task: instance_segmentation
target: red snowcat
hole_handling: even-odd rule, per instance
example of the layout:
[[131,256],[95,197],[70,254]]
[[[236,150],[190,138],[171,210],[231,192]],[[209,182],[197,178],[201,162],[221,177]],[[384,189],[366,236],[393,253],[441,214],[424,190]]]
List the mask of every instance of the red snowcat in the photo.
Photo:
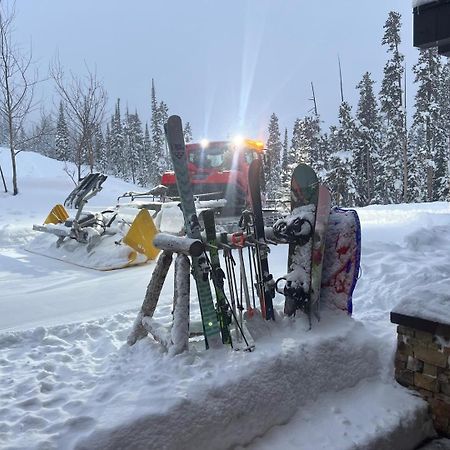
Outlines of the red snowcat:
[[[255,158],[263,158],[264,144],[259,141],[247,139],[239,139],[241,140],[209,142],[205,140],[199,143],[186,144],[186,148],[190,177],[195,197],[202,201],[224,199],[224,206],[220,208],[223,215],[239,213],[248,205],[248,167]],[[178,196],[175,174],[174,172],[167,172],[162,175],[161,184],[167,187],[167,196],[172,197]]]

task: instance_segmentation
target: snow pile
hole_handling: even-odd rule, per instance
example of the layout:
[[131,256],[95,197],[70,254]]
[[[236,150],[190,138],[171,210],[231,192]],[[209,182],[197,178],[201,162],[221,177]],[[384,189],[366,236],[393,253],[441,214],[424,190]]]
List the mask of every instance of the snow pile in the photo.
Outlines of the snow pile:
[[[0,447],[8,449],[225,448],[247,444],[254,448],[344,449],[357,448],[412,448],[430,433],[425,415],[426,404],[393,381],[393,357],[396,341],[395,326],[389,322],[390,310],[419,292],[434,292],[442,303],[449,276],[448,266],[450,215],[450,204],[372,206],[358,210],[362,227],[362,276],[354,290],[354,319],[336,310],[324,309],[320,323],[314,322],[311,330],[302,314],[292,319],[277,317],[276,323],[262,323],[262,329],[254,333],[256,348],[252,354],[227,350],[204,351],[202,342],[191,343],[190,351],[172,358],[149,337],[128,348],[125,342],[143,298],[153,264],[105,273],[86,269],[26,252],[23,247],[33,234],[32,225],[43,220],[53,205],[61,202],[73,187],[61,164],[30,153],[20,153],[21,195],[14,197],[0,193],[0,419]],[[173,273],[171,269],[153,319],[164,326],[172,321]],[[136,188],[111,177],[92,201],[97,206],[111,205],[119,194]],[[287,264],[287,245],[273,247],[268,259],[275,278],[284,275]],[[278,294],[273,302],[278,313],[283,311],[284,297]],[[191,301],[191,320],[199,320],[198,302]],[[0,161],[5,171],[5,159],[2,151]],[[191,283],[191,296],[195,299],[195,287]],[[176,216],[174,209],[167,217]]]
[[413,8],[424,5],[424,4],[433,3],[437,2],[437,0],[413,0],[412,4]]
[[[50,328],[39,327],[32,331],[3,333],[0,338],[2,383],[0,393],[2,410],[8,419],[1,428],[0,435],[9,445],[24,448],[145,448],[146,443],[152,442],[152,448],[193,448],[196,443],[208,442],[209,448],[224,449],[233,445],[249,443],[255,436],[265,433],[275,424],[284,424],[300,406],[310,404],[322,395],[354,386],[362,379],[375,376],[379,369],[377,347],[362,325],[342,315],[330,312],[317,327],[307,333],[307,321],[283,319],[271,326],[270,335],[257,341],[258,349],[253,354],[226,350],[203,352],[202,343],[174,359],[166,355],[154,341],[148,338],[131,347],[124,344],[132,315],[119,314],[109,318],[82,324],[66,325]],[[354,342],[350,352],[347,346],[350,340]]]

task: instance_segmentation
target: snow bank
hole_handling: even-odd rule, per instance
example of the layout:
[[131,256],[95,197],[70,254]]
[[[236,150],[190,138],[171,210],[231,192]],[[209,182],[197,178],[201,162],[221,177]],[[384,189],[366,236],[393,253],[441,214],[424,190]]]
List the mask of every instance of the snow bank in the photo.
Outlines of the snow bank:
[[[309,332],[305,319],[279,320],[263,332],[255,333],[256,351],[250,354],[227,351],[205,352],[201,344],[172,359],[148,337],[131,348],[124,345],[149,281],[153,265],[106,273],[85,269],[23,251],[33,223],[40,223],[54,204],[62,201],[73,186],[59,163],[28,153],[20,153],[20,172],[30,176],[21,180],[21,193],[16,197],[0,194],[0,440],[2,449],[141,448],[220,448],[248,444],[258,448],[293,448],[410,448],[426,434],[423,402],[393,383],[393,355],[396,341],[395,326],[389,322],[389,312],[406,297],[433,292],[442,300],[450,275],[448,264],[450,241],[444,229],[450,229],[450,207],[448,203],[377,206],[358,209],[362,225],[362,274],[354,294],[354,320],[333,311],[324,311],[323,320]],[[154,318],[163,325],[172,320],[173,274],[170,270]],[[92,200],[94,205],[111,205],[119,193],[137,188],[109,177],[102,192]],[[287,246],[272,247],[270,262],[275,278],[285,273]],[[191,301],[191,319],[199,318],[198,302]],[[278,294],[273,302],[280,312],[285,298]],[[166,215],[175,221],[176,209]],[[4,152],[0,151],[0,161],[4,164]],[[256,435],[265,437],[254,441]]]
[[438,1],[436,0],[413,0],[412,4],[413,8],[419,6],[430,3],[434,3]]
[[310,405],[323,395],[354,386],[362,379],[375,376],[379,369],[377,346],[359,323],[330,311],[319,325],[308,331],[306,321],[283,319],[269,328],[270,335],[257,341],[258,350],[252,353],[235,352],[225,349],[214,352],[193,349],[188,353],[170,359],[149,337],[131,348],[123,345],[132,318],[131,314],[121,314],[99,321],[30,331],[5,333],[0,337],[2,384],[0,388],[1,410],[6,420],[1,427],[0,435],[8,445],[23,448],[134,449],[155,448],[159,449],[196,448],[226,449],[234,445],[248,443],[257,436],[267,432],[273,425],[286,423],[300,406]]

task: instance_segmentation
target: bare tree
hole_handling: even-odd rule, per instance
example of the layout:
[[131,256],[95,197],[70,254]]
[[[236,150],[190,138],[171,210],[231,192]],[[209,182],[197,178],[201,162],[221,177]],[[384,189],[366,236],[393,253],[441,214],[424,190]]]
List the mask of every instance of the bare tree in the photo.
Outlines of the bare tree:
[[15,16],[14,4],[9,8],[5,2],[0,0],[0,113],[6,121],[8,138],[11,156],[12,168],[13,195],[18,194],[18,189],[16,157],[23,147],[19,142],[24,129],[24,121],[33,108],[34,87],[37,83],[37,72],[30,73],[32,69],[32,53],[24,51],[13,42],[13,27]]
[[2,181],[4,188],[4,192],[7,193],[8,191],[6,183],[3,172],[1,165],[0,166],[0,175],[2,179]]
[[56,88],[67,108],[68,121],[74,141],[75,157],[75,161],[78,171],[78,180],[81,180],[81,168],[83,163],[87,163],[92,173],[95,160],[94,162],[94,139],[96,129],[101,126],[103,121],[105,108],[107,101],[107,95],[102,83],[98,79],[96,73],[91,71],[87,67],[87,73],[84,77],[80,77],[70,74],[68,81],[59,60],[57,58],[50,68],[50,75],[56,83]]

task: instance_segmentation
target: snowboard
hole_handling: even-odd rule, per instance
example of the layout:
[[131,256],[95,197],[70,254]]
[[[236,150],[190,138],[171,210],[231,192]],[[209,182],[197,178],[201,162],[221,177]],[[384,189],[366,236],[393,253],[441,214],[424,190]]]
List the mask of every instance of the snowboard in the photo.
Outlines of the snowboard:
[[[188,237],[201,240],[201,235],[200,226],[195,207],[193,193],[188,170],[186,150],[181,119],[179,116],[170,116],[164,127],[169,150],[173,164],[178,189],[180,197],[185,226],[186,233]],[[192,271],[196,284],[205,339],[205,344],[206,348],[217,348],[222,346],[222,341],[219,324],[212,296],[209,280],[209,271],[210,267],[205,253],[204,255],[198,257],[192,256]]]
[[[317,206],[319,198],[319,185],[317,177],[313,169],[305,164],[299,164],[294,170],[291,180],[291,216],[278,220],[273,227],[274,234],[279,239],[289,242],[287,275],[277,280],[277,290],[285,295],[284,313],[289,316],[295,315],[298,308],[310,316],[311,310],[311,273],[313,253],[313,242],[315,227]],[[281,280],[286,281],[282,291],[278,286]]]
[[319,189],[318,200],[312,248],[311,277],[310,312],[312,312],[319,321],[320,319],[320,295],[323,264],[328,225],[329,221],[331,204],[331,196],[327,187],[320,184]]
[[249,166],[248,174],[250,197],[251,207],[253,215],[254,235],[255,233],[257,261],[258,265],[256,272],[258,292],[261,304],[262,315],[265,320],[275,320],[273,304],[273,299],[275,295],[275,283],[272,275],[269,270],[268,255],[269,249],[265,239],[265,235],[260,185],[262,172],[262,164],[260,159],[254,159]]
[[360,268],[361,248],[361,228],[359,218],[357,212],[351,209],[345,209],[334,207],[331,212],[326,240],[323,267],[321,294],[322,301],[323,303],[344,311],[351,315],[353,310],[352,296],[355,288],[359,273]]

